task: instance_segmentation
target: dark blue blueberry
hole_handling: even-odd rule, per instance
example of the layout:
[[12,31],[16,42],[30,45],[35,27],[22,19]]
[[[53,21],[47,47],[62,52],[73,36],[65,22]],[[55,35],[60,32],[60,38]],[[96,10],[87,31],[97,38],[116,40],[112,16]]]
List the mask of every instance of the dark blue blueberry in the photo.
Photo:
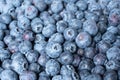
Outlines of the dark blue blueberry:
[[18,80],[18,76],[14,71],[7,69],[9,70],[5,69],[7,70],[3,70],[1,73],[1,80]]
[[10,58],[11,54],[9,51],[4,49],[0,48],[0,60],[3,61],[6,59]]
[[98,28],[95,21],[93,20],[89,20],[91,19],[87,20],[83,23],[83,30],[87,32],[91,35],[96,35],[98,31]]
[[103,66],[97,65],[90,71],[93,73],[99,74],[102,75],[105,73],[105,68]]
[[98,53],[100,54],[95,55],[93,59],[94,63],[94,64],[99,65],[104,65],[104,64],[107,59],[107,58],[104,54]]
[[66,51],[66,52],[61,53],[59,58],[61,58],[59,60],[61,64],[66,65],[71,64],[73,60],[73,55],[69,52]]
[[40,73],[39,74],[39,80],[50,80],[50,79],[49,75],[45,72],[44,71]]
[[118,47],[114,46],[110,48],[109,48],[107,52],[106,51],[106,55],[109,60],[114,59],[120,60],[120,49]]
[[118,78],[117,73],[113,70],[110,70],[106,71],[103,77],[103,80],[118,80]]
[[94,66],[94,64],[92,60],[90,59],[83,59],[80,63],[78,69],[79,70],[84,70],[82,69],[91,70]]
[[37,63],[31,63],[29,66],[29,70],[34,72],[39,73],[41,69],[41,66]]
[[56,0],[52,1],[51,5],[51,9],[53,13],[58,13],[63,9],[63,5],[61,1],[59,0]]
[[52,59],[51,59],[49,60],[48,60],[45,66],[45,70],[48,75],[54,76],[59,73],[60,69],[60,65],[56,60]]
[[5,24],[9,24],[11,21],[11,16],[8,14],[1,14],[0,17],[0,22]]
[[56,42],[48,42],[45,49],[46,53],[49,57],[54,58],[58,57],[62,52],[62,48],[61,44],[60,44]]
[[87,70],[81,70],[80,72],[79,70],[79,75],[81,80],[85,80],[85,79],[89,74],[90,76],[90,72]]
[[87,6],[87,5],[86,1],[82,0],[80,0],[76,2],[76,4],[80,11],[81,10],[86,10]]
[[72,53],[75,53],[77,49],[77,47],[75,43],[73,42],[66,41],[66,43],[65,41],[63,45],[64,51],[68,51]]
[[80,32],[77,36],[75,40],[76,43],[79,48],[84,48],[88,47],[91,43],[92,39],[90,35],[86,32]]
[[102,80],[102,77],[98,74],[91,74],[87,76],[85,80]]
[[12,60],[8,59],[4,60],[2,63],[2,67],[5,69],[11,69],[11,66]]
[[63,33],[64,31],[67,27],[67,22],[62,20],[58,21],[56,24],[57,28],[57,32]]
[[52,42],[53,40],[53,42],[62,43],[64,42],[64,38],[62,34],[60,33],[55,33],[49,38],[48,42]]
[[77,54],[73,54],[73,60],[72,64],[74,67],[78,67],[79,64],[81,60],[80,56]]
[[29,50],[25,55],[28,62],[30,63],[37,62],[39,55],[39,53],[37,51],[33,50]]
[[78,19],[73,19],[69,21],[69,26],[74,29],[80,29],[82,26],[82,22]]
[[99,32],[98,32],[93,39],[94,41],[98,43],[101,39],[102,38],[102,34]]
[[37,75],[32,71],[24,71],[24,72],[20,74],[19,79],[20,80],[37,80]]
[[108,31],[114,34],[117,34],[119,29],[118,28],[114,26],[111,26],[107,28],[107,32]]
[[55,33],[56,29],[55,25],[51,24],[49,24],[43,28],[42,33],[45,37],[49,37],[53,34]]
[[77,35],[77,31],[73,28],[67,28],[65,29],[63,34],[65,39],[69,41],[73,41],[76,37]]
[[4,37],[4,31],[2,30],[0,30],[0,39],[1,41]]
[[107,24],[105,22],[99,21],[97,25],[98,25],[99,29],[99,32],[104,33],[106,32],[107,28]]
[[84,49],[80,48],[77,50],[77,54],[80,56],[83,56],[84,54]]

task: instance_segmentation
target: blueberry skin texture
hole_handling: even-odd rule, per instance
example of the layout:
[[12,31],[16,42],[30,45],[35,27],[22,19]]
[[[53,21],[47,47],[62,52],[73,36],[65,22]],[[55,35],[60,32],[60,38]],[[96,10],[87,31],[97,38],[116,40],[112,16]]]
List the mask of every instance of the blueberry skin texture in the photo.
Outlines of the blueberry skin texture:
[[111,80],[109,79],[114,80],[118,80],[118,78],[117,73],[113,70],[109,70],[107,71],[106,71],[103,77],[103,80]]
[[[14,55],[14,58],[12,60],[11,68],[16,72],[19,74],[23,73],[22,72],[27,70],[28,68],[28,63],[25,57],[21,55],[22,56],[19,55],[17,56],[15,57]],[[17,55],[17,53],[15,54]],[[20,54],[21,54],[21,53],[20,52]]]
[[0,22],[5,24],[9,24],[11,21],[11,16],[7,14],[1,14],[0,17]]
[[73,3],[69,2],[71,3],[69,3],[66,5],[66,9],[67,11],[76,12],[77,10],[77,6]]
[[3,61],[6,59],[10,58],[11,54],[9,51],[4,49],[0,48],[0,60]]
[[43,41],[45,40],[45,37],[41,34],[37,34],[36,33],[35,38],[34,42],[36,43],[40,43],[38,42]]
[[69,23],[69,27],[73,28],[74,29],[80,29],[82,26],[82,22],[78,19],[73,19],[68,22]]
[[99,65],[104,65],[104,64],[107,59],[107,58],[104,54],[98,53],[100,54],[95,55],[93,59],[94,63],[94,64]]
[[4,42],[2,41],[0,41],[0,48],[4,48],[5,46]]
[[52,59],[51,59],[46,63],[45,68],[45,70],[48,75],[53,76],[54,76],[59,73],[60,69],[60,65],[56,60]]
[[74,67],[78,67],[79,64],[81,60],[80,56],[77,54],[73,54],[73,58],[74,56],[72,64]]
[[106,32],[102,35],[102,38],[103,40],[111,43],[115,41],[116,39],[116,38],[115,34],[112,33],[108,31]]
[[108,31],[114,34],[117,34],[119,29],[118,28],[118,27],[111,26],[107,28],[107,32]]
[[88,47],[91,43],[92,39],[90,35],[86,32],[80,32],[77,36],[75,40],[76,43],[79,48],[84,48]]
[[55,33],[49,38],[48,42],[52,42],[63,43],[64,42],[64,38],[62,34],[60,33]]
[[39,74],[39,80],[50,80],[50,78],[48,74],[44,71],[40,73]]
[[20,16],[18,19],[18,20],[17,24],[19,28],[24,29],[22,30],[30,29],[30,20],[27,18],[23,16]]
[[80,63],[78,69],[79,70],[84,70],[82,69],[91,70],[94,66],[94,62],[93,64],[92,60],[88,59],[83,59]]
[[46,1],[40,0],[34,0],[33,3],[37,9],[41,12],[45,10],[47,6],[45,2]]
[[84,15],[83,11],[77,11],[75,14],[76,18],[80,20],[83,19]]
[[41,54],[39,57],[37,62],[42,66],[45,67],[46,62],[51,58],[45,53],[46,54]]
[[90,71],[93,73],[103,75],[105,72],[105,68],[103,66],[97,65]]
[[27,79],[32,80],[37,80],[37,77],[35,73],[31,71],[24,71],[21,75],[20,73],[19,79],[22,80],[29,80]]
[[20,43],[18,47],[19,51],[23,54],[26,54],[26,52],[32,49],[32,43],[29,41],[24,41]]
[[2,63],[2,67],[5,69],[11,69],[11,64],[12,60],[8,59],[5,59]]
[[88,75],[85,80],[102,80],[102,77],[98,74],[90,74],[92,75]]
[[61,1],[54,0],[51,5],[51,11],[54,13],[58,13],[63,9],[63,5]]
[[26,40],[30,41],[34,41],[34,33],[32,31],[28,30],[26,30],[23,34],[23,39]]
[[79,70],[79,75],[81,80],[85,80],[85,79],[89,74],[90,76],[90,72],[87,70],[81,70],[80,72]]
[[65,41],[63,45],[64,51],[69,51],[71,53],[75,53],[77,49],[77,47],[75,43],[73,42],[66,41],[66,43]]
[[105,66],[107,70],[118,70],[120,67],[120,62],[119,61],[114,59],[115,60],[112,59],[110,60],[109,61],[105,63]]
[[7,28],[6,24],[2,23],[0,23],[0,28],[1,30],[5,30]]
[[86,1],[85,1],[79,0],[81,1],[77,1],[76,4],[80,11],[81,10],[86,10],[87,6],[87,5]]
[[53,76],[52,79],[53,80],[62,80],[63,79],[61,75],[55,75],[57,76]]
[[45,37],[49,37],[53,34],[55,33],[56,29],[55,25],[51,24],[49,24],[43,28],[42,33]]
[[110,48],[109,48],[107,52],[106,51],[106,55],[109,60],[114,59],[120,60],[120,49],[118,47],[114,46]]
[[30,18],[28,19],[32,19],[36,17],[38,13],[38,11],[36,7],[31,5],[29,6],[25,9],[25,17]]
[[33,50],[29,50],[25,55],[28,62],[31,63],[37,62],[39,55],[39,53],[37,51]]
[[4,31],[2,30],[0,30],[0,39],[1,41],[4,37]]
[[62,20],[58,21],[56,24],[57,28],[57,32],[61,33],[65,32],[64,31],[67,27],[67,22]]
[[83,30],[87,32],[91,35],[96,35],[98,31],[98,28],[95,21],[93,20],[86,20],[83,24]]
[[63,33],[65,39],[69,41],[73,41],[75,39],[77,35],[77,31],[75,29],[71,28],[66,28]]
[[62,52],[62,47],[59,43],[55,42],[48,42],[45,49],[47,55],[52,58],[57,58]]
[[66,65],[71,64],[73,60],[73,57],[71,53],[67,51],[62,53],[61,53],[59,58],[61,58],[59,60],[61,64]]
[[37,63],[31,63],[29,66],[29,70],[34,72],[39,73],[41,69],[41,66]]
[[31,23],[31,27],[33,32],[38,33],[42,32],[43,27],[42,20],[39,18],[34,18]]
[[1,80],[18,80],[18,75],[13,71],[9,69],[6,69],[2,71],[1,74]]
[[43,51],[45,51],[45,50],[47,43],[45,40],[41,40],[41,41],[35,44],[34,45],[34,50],[35,50],[40,53]]

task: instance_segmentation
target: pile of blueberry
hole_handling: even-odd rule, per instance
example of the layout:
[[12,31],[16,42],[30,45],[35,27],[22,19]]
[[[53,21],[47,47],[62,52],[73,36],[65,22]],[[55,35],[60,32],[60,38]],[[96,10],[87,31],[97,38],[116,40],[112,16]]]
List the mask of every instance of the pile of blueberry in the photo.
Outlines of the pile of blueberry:
[[0,80],[120,80],[120,0],[0,0]]

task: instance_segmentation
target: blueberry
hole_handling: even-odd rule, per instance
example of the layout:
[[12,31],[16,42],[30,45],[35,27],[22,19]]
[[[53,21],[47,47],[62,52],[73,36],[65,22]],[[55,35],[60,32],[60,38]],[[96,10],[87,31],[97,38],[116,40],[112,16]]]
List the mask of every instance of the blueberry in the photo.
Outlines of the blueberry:
[[[104,9],[105,9],[110,1],[111,0],[99,0],[98,2],[103,10]],[[113,4],[114,4],[114,3],[113,2]]]
[[56,14],[54,14],[51,16],[55,19],[54,20],[58,21],[61,20],[61,16],[55,13]]
[[28,62],[30,63],[37,62],[39,55],[39,53],[37,51],[33,50],[29,50],[25,55]]
[[50,79],[49,75],[45,72],[44,71],[40,73],[39,76],[39,80],[50,80]]
[[76,2],[76,4],[80,11],[81,10],[86,10],[87,6],[87,5],[86,1],[82,0],[80,0]]
[[1,41],[4,37],[4,31],[2,30],[0,30],[0,39]]
[[23,0],[12,0],[12,4],[16,7],[19,7],[21,4]]
[[77,31],[73,28],[67,28],[65,29],[63,34],[65,39],[69,41],[73,41],[76,37],[77,35]]
[[94,66],[94,64],[92,60],[88,59],[83,59],[80,63],[78,69],[79,70],[84,70],[82,69],[91,70]]
[[49,57],[54,58],[58,57],[62,52],[62,48],[61,44],[60,44],[56,42],[48,42],[45,49],[46,53]]
[[0,17],[0,22],[5,24],[9,24],[11,21],[11,16],[7,14],[1,14]]
[[45,39],[45,37],[41,34],[36,34],[35,37],[35,41],[33,42],[38,43],[41,41],[44,41]]
[[59,58],[61,59],[59,60],[61,64],[66,65],[71,64],[73,60],[73,57],[71,53],[66,51],[66,52],[61,53]]
[[105,73],[105,68],[104,67],[100,65],[96,65],[91,71],[93,73],[99,74],[102,75]]
[[25,17],[30,18],[28,19],[32,19],[36,17],[38,13],[38,11],[35,6],[31,6],[33,5],[29,6],[25,9]]
[[93,59],[94,63],[97,65],[104,65],[104,64],[107,59],[107,58],[104,54],[98,53],[100,54],[95,55]]
[[35,6],[35,8],[36,6],[38,10],[42,12],[43,11],[45,10],[47,6],[45,2],[46,1],[40,0],[34,0],[33,3]]
[[24,41],[20,43],[18,47],[19,51],[23,54],[24,54],[28,51],[32,49],[32,43],[29,41]]
[[19,28],[26,30],[26,29],[30,29],[30,20],[27,18],[23,16],[20,16],[18,19],[18,20],[17,24]]
[[5,69],[11,69],[11,64],[12,60],[8,59],[4,60],[2,63],[2,67]]
[[99,43],[102,37],[102,34],[99,32],[94,36],[93,40],[98,43],[98,41]]
[[43,20],[47,19],[50,15],[51,14],[47,11],[44,11],[40,13],[40,18]]
[[117,40],[113,43],[113,47],[114,46],[120,47],[120,43],[119,45],[120,41],[120,39],[115,39]]
[[12,20],[14,21],[11,21],[9,25],[9,29],[13,29],[17,27],[18,27],[17,22],[17,20]]
[[55,33],[49,38],[48,42],[52,42],[53,40],[53,42],[62,43],[64,42],[64,38],[62,34],[60,33]]
[[75,43],[73,42],[66,41],[66,43],[65,41],[63,45],[64,51],[68,51],[72,53],[75,53],[77,49],[77,47]]
[[107,24],[105,22],[99,21],[97,25],[98,25],[99,29],[99,32],[104,33],[106,32],[107,28]]
[[110,33],[117,34],[118,32],[118,28],[113,26],[111,26],[107,28],[107,31],[112,32]]
[[77,36],[75,40],[76,43],[79,48],[84,48],[88,47],[91,43],[92,39],[90,35],[86,32],[80,32]]
[[86,20],[83,24],[83,30],[87,32],[91,35],[96,35],[98,31],[98,28],[95,21],[93,20]]
[[107,71],[106,71],[103,77],[103,80],[111,80],[109,79],[114,80],[118,80],[118,78],[117,73],[113,70],[109,70]]
[[46,25],[46,26],[50,24],[54,24],[55,26],[55,22],[56,23],[54,18],[51,16],[49,16],[43,20],[44,25]]
[[34,72],[39,73],[41,69],[40,65],[37,63],[31,63],[29,66],[29,70]]
[[34,18],[31,23],[31,27],[33,32],[38,33],[42,32],[43,26],[42,22],[40,18]]
[[11,53],[14,53],[19,51],[18,47],[19,43],[18,44],[15,40],[15,42],[12,42],[8,44],[8,48]]
[[89,74],[90,76],[90,72],[87,70],[81,70],[80,72],[79,70],[79,75],[81,80],[85,80],[85,79]]
[[[0,75],[1,73],[4,69],[1,67],[0,68]],[[1,78],[1,77],[0,76],[0,78]]]
[[84,49],[80,48],[77,50],[77,54],[80,56],[83,56],[84,54]]
[[1,30],[5,30],[7,28],[6,24],[2,23],[0,23],[0,28]]
[[114,46],[114,47],[109,48],[106,53],[107,58],[110,60],[111,59],[115,59],[120,60],[120,49],[119,48]]
[[36,80],[37,78],[36,74],[34,72],[30,71],[24,71],[21,75],[20,73],[19,80],[29,80],[27,79],[32,80]]
[[55,25],[51,24],[49,24],[43,28],[42,33],[45,37],[49,37],[53,34],[55,33],[56,29]]
[[65,32],[64,31],[67,27],[67,22],[62,20],[58,21],[56,24],[57,28],[57,32],[61,33]]
[[73,19],[69,21],[69,26],[72,28],[76,29],[80,29],[82,26],[82,22],[78,19]]
[[85,54],[84,52],[85,57],[92,59],[93,59],[93,58],[96,54],[96,52],[94,48],[92,47],[87,47],[89,48],[85,48]]
[[120,66],[120,62],[118,60],[112,59],[110,60],[109,61],[105,63],[105,66],[107,70],[118,70],[120,68],[119,64]]
[[38,59],[38,62],[40,65],[45,67],[46,62],[51,58],[46,54],[41,54]]
[[4,48],[5,46],[4,42],[2,41],[0,41],[0,48]]
[[54,76],[59,73],[60,69],[60,65],[56,60],[52,59],[51,59],[49,60],[48,60],[45,66],[45,70],[48,75]]
[[73,3],[69,2],[66,6],[66,10],[68,11],[75,12],[77,11],[77,6]]
[[46,41],[42,40],[38,42],[39,43],[34,44],[34,50],[35,50],[40,53],[45,50],[47,43]]
[[61,75],[55,75],[57,76],[53,76],[52,79],[53,80],[62,80],[63,79]]
[[26,30],[23,34],[23,39],[26,40],[33,41],[34,39],[34,33],[32,31],[28,30]]
[[77,11],[75,14],[77,19],[81,19],[79,20],[83,19],[84,15],[83,11]]
[[3,70],[1,73],[1,80],[18,80],[18,76],[14,71],[7,69],[9,70]]
[[58,1],[59,0],[54,0],[51,5],[51,8],[52,12],[57,13],[58,13],[63,9],[63,5],[61,1],[60,0]]
[[70,3],[74,3],[78,0],[62,0],[67,3],[72,2]]
[[92,75],[88,75],[85,80],[102,80],[102,77],[98,74],[90,74]]
[[74,56],[72,64],[74,67],[78,67],[79,64],[81,60],[80,56],[77,54],[75,54],[74,53],[73,58]]
[[[27,70],[28,68],[28,63],[25,57],[21,55],[21,57],[19,54],[18,56],[16,52],[16,57],[14,56],[12,60],[11,68],[16,72],[19,74],[23,73],[22,72]],[[20,52],[20,54],[21,54],[21,53]]]
[[6,59],[10,58],[11,54],[8,50],[0,48],[0,60],[3,61]]

